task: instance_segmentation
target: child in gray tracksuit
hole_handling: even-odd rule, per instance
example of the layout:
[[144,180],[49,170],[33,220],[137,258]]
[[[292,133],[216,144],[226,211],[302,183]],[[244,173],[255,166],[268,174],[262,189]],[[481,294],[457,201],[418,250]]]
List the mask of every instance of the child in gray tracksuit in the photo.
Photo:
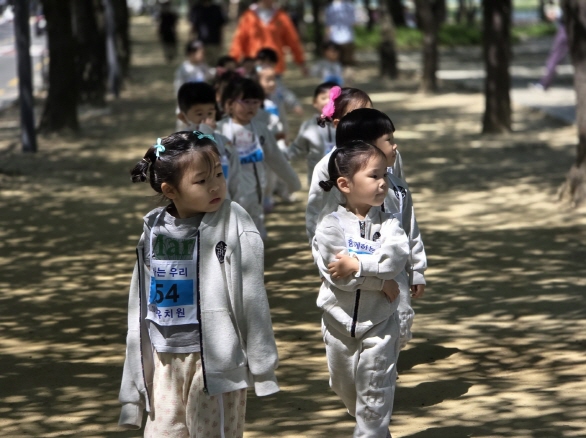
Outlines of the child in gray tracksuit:
[[[401,348],[403,348],[412,337],[411,329],[415,314],[411,304],[411,299],[423,296],[425,289],[425,281],[424,272],[427,267],[425,250],[415,215],[411,194],[407,183],[397,175],[397,161],[400,157],[393,137],[394,125],[386,114],[371,108],[359,108],[342,117],[336,131],[336,140],[338,144],[352,147],[353,142],[360,139],[379,147],[387,157],[387,180],[389,189],[383,205],[383,210],[394,215],[400,222],[409,240],[409,256],[405,269],[410,282],[402,287],[398,313],[401,324]],[[335,210],[343,198],[338,191],[324,192],[319,185],[319,181],[329,179],[327,166],[329,157],[327,155],[315,168],[309,193],[306,217],[307,232],[311,240],[315,232],[315,226],[323,216]]]
[[337,210],[324,216],[318,224],[312,246],[313,254],[323,280],[316,304],[323,310],[322,329],[330,375],[330,386],[342,400],[351,415],[357,417],[353,437],[390,437],[388,427],[392,412],[396,378],[396,364],[400,349],[399,334],[399,322],[396,312],[399,302],[399,286],[405,287],[408,281],[404,268],[408,254],[407,238],[397,219],[379,208],[387,195],[386,158],[383,152],[374,146],[362,142],[351,147],[337,149],[331,154],[329,164],[329,180],[319,182],[323,190],[330,191],[335,185],[345,199]]

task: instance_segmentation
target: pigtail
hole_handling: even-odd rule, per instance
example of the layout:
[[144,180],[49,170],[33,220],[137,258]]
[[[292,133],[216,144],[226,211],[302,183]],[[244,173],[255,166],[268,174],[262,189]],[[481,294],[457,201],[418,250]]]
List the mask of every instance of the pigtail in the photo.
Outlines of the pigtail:
[[335,185],[336,185],[334,181],[330,180],[326,180],[328,181],[321,181],[318,183],[321,188],[326,192],[330,192]]
[[322,114],[323,115],[318,116],[317,119],[317,123],[320,127],[325,128],[327,123],[332,123],[333,121],[334,120],[330,117],[326,116]]
[[329,179],[324,181],[319,181],[319,185],[324,191],[329,192],[334,187],[338,187],[336,182],[340,174],[338,166],[336,160],[337,157],[340,152],[340,148],[336,148],[331,154],[329,158],[328,165],[328,169]]
[[131,181],[134,183],[139,182],[143,182],[147,181],[147,173],[150,165],[151,167],[156,159],[155,150],[155,146],[149,148],[144,156],[130,171],[131,177]]

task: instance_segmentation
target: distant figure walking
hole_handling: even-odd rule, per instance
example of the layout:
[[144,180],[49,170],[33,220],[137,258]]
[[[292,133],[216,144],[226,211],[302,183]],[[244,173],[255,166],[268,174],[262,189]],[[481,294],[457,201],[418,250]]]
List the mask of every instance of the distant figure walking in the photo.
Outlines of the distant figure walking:
[[340,49],[340,62],[344,66],[354,65],[354,27],[356,20],[355,8],[352,2],[345,0],[333,0],[327,7],[325,11],[325,22],[327,29],[327,39],[338,45]]
[[178,19],[177,13],[173,10],[169,0],[159,0],[160,8],[158,16],[158,31],[162,46],[165,58],[168,61],[173,61],[177,54],[177,42],[176,27]]
[[548,19],[556,24],[557,28],[557,31],[546,62],[546,71],[538,83],[532,84],[532,88],[547,90],[551,85],[556,75],[556,68],[568,54],[568,42],[567,35],[563,21],[563,17],[561,7],[554,5],[547,5],[545,8],[545,14]]
[[223,39],[223,27],[227,22],[226,16],[221,6],[212,2],[212,0],[201,0],[190,9],[189,17],[192,27],[192,32],[196,38],[204,44],[205,58],[207,64],[211,66],[216,65],[220,54],[223,53],[222,45]]
[[304,53],[298,34],[291,20],[285,11],[274,5],[274,0],[260,0],[243,13],[239,21],[232,43],[230,54],[239,62],[247,57],[254,58],[261,49],[270,48],[276,51],[278,55],[278,61],[275,68],[278,75],[285,71],[285,57],[284,48],[288,47],[292,54],[295,61],[300,67],[305,75],[307,74]]

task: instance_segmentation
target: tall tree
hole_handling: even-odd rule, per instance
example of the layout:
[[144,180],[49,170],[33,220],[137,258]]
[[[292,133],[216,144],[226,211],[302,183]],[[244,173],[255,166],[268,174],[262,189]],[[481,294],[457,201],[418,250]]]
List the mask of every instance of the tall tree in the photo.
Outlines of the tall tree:
[[380,75],[383,77],[388,77],[395,80],[398,76],[397,57],[395,42],[395,27],[388,9],[390,1],[386,0],[382,0],[379,5],[381,33],[381,40],[379,48],[380,70]]
[[582,0],[562,0],[563,15],[567,33],[569,50],[574,70],[574,83],[576,95],[576,121],[578,132],[578,139],[576,160],[572,166],[563,185],[560,190],[560,198],[568,201],[575,205],[582,204],[586,196],[586,2]]
[[445,18],[446,8],[445,0],[415,0],[418,27],[423,31],[423,49],[422,58],[423,66],[420,90],[426,93],[432,93],[437,91],[437,81],[436,74],[438,67],[438,50],[439,30],[442,23]]
[[123,77],[128,77],[131,55],[130,30],[130,15],[127,0],[114,0],[112,4],[114,15],[116,34],[116,50],[121,71]]
[[105,36],[103,24],[103,8],[100,0],[78,0],[73,3],[74,23],[74,32],[77,44],[77,68],[79,93],[78,94],[79,102],[97,106],[103,106],[105,102],[107,71]]
[[323,5],[322,0],[311,0],[311,6],[313,18],[313,40],[315,48],[314,50],[316,56],[321,56],[321,51],[324,39],[324,35],[323,30],[324,27],[321,19],[322,15]]
[[485,86],[485,111],[483,119],[483,133],[497,133],[506,132],[511,130],[510,76],[509,69],[511,54],[510,30],[511,26],[511,0],[483,0],[483,49],[486,73]]
[[38,130],[45,132],[54,132],[67,128],[78,130],[77,105],[76,68],[76,58],[75,43],[72,28],[72,15],[71,0],[42,0],[44,13],[47,23],[47,34],[50,57],[49,66],[49,83],[48,94]]
[[405,11],[405,7],[402,0],[386,0],[388,12],[392,18],[394,27],[404,27],[408,24],[406,22]]

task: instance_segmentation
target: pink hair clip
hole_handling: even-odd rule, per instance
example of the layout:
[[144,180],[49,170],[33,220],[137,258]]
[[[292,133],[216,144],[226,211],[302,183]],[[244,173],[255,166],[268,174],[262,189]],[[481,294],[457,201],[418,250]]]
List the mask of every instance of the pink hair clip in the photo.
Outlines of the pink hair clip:
[[324,118],[328,117],[332,117],[335,111],[334,100],[341,95],[341,89],[339,86],[335,86],[330,89],[329,94],[329,100],[322,110],[322,114],[321,117]]

